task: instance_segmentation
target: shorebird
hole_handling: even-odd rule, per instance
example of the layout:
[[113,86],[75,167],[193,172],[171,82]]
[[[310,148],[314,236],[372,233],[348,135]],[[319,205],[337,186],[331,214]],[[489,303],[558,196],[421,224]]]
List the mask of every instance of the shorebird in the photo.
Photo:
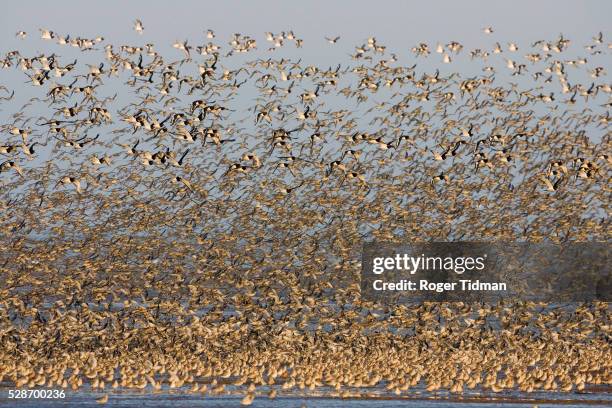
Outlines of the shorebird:
[[[610,383],[610,311],[607,302],[594,301],[568,306],[514,300],[497,303],[429,302],[418,304],[379,303],[366,298],[358,281],[362,267],[359,255],[364,241],[603,241],[609,240],[610,92],[602,57],[607,49],[601,32],[584,47],[571,47],[568,37],[560,36],[525,43],[477,44],[469,50],[470,64],[441,65],[463,59],[460,41],[427,39],[411,48],[418,60],[440,54],[425,64],[405,64],[374,35],[356,44],[350,56],[338,55],[334,64],[318,64],[300,51],[301,40],[292,30],[265,34],[273,52],[246,34],[235,33],[222,45],[210,29],[193,49],[188,38],[173,45],[181,54],[152,44],[107,43],[102,35],[87,37],[41,30],[42,48],[35,53],[13,50],[0,55],[0,68],[26,79],[0,87],[0,334],[0,380],[16,389],[90,389],[108,403],[109,392],[170,390],[197,395],[240,395],[243,402],[300,394],[352,398],[374,392],[382,398],[422,391],[427,398],[442,394],[572,392]],[[278,49],[289,44],[298,47],[280,55]],[[141,21],[133,29],[142,34]]]
[[138,34],[142,34],[144,30],[144,27],[141,21],[142,20],[137,19],[134,23],[134,29]]

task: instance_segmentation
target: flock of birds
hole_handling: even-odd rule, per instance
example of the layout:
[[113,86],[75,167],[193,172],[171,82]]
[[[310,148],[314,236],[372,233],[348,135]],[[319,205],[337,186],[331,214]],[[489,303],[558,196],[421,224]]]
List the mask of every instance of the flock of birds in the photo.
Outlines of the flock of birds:
[[[103,39],[64,35],[44,29],[39,38],[53,50],[29,56],[17,50],[3,53],[0,65],[0,379],[18,388],[86,388],[106,394],[117,388],[156,390],[172,388],[210,395],[243,394],[243,405],[258,397],[299,393],[354,397],[393,393],[399,396],[506,393],[510,391],[578,391],[611,384],[612,352],[609,307],[601,301],[567,307],[516,301],[496,304],[432,303],[380,306],[359,297],[360,252],[363,241],[569,241],[606,241],[609,235],[611,86],[605,79],[612,46],[599,33],[583,48],[563,36],[526,45],[494,43],[470,51],[457,41],[434,45],[418,43],[401,59],[373,36],[337,65],[324,67],[277,55],[306,45],[293,31],[265,34],[265,47],[248,35],[236,34],[224,42],[208,29],[200,46],[178,41],[163,56],[153,44],[113,45]],[[341,47],[341,37],[325,37],[322,46]],[[137,20],[133,30],[145,37],[145,25]],[[487,41],[496,34],[487,26],[482,36]],[[28,33],[21,31],[16,36],[29,42]]]

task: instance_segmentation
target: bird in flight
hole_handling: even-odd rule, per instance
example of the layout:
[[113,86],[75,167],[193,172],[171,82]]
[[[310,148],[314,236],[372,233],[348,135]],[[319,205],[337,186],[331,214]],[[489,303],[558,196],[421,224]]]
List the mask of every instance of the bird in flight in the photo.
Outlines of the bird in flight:
[[142,34],[144,30],[144,27],[141,21],[142,20],[137,19],[134,24],[134,29],[138,34]]
[[[350,54],[334,53],[334,64],[317,62],[301,51],[302,39],[292,30],[266,32],[264,45],[246,33],[233,33],[226,39],[210,30],[199,31],[196,38],[164,43],[104,40],[104,36],[42,30],[34,46],[19,50],[22,36],[9,26],[9,46],[0,57],[0,201],[0,382],[16,389],[83,390],[98,395],[100,404],[113,402],[113,391],[188,393],[199,397],[228,395],[247,406],[262,397],[329,396],[336,398],[403,398],[420,392],[425,399],[453,394],[517,396],[534,392],[573,397],[610,383],[610,312],[608,302],[588,301],[566,307],[534,301],[474,302],[424,302],[416,304],[370,299],[361,284],[363,242],[483,241],[502,242],[608,242],[612,142],[609,129],[612,90],[607,75],[608,46],[602,33],[587,36],[586,47],[570,47],[570,39],[560,34],[528,43],[425,38],[396,51],[373,34],[353,43]],[[143,23],[137,19],[133,29],[142,35]],[[399,52],[413,53],[404,64]],[[323,37],[332,45],[341,38]],[[575,282],[591,281],[581,274]],[[320,39],[313,47],[328,47]]]

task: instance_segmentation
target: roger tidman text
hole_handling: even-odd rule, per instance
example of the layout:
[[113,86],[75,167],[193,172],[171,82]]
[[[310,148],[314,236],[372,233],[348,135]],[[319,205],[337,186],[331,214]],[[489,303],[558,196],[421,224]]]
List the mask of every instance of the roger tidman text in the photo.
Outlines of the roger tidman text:
[[460,290],[465,291],[507,291],[507,284],[503,282],[482,282],[479,280],[473,280],[464,279],[457,282],[430,282],[424,279],[416,281],[403,279],[396,282],[388,282],[378,279],[373,282],[373,288],[377,291],[432,291],[439,292]]
[[[482,271],[485,267],[486,254],[479,257],[427,257],[423,254],[415,257],[407,254],[397,254],[393,257],[378,257],[373,259],[373,274],[379,275],[388,270],[404,271],[413,276],[419,270],[450,270],[460,275],[467,271],[475,270]],[[479,280],[462,279],[457,282],[431,282],[425,279],[413,280],[404,279],[394,282],[386,282],[380,278],[373,282],[373,289],[377,291],[432,291],[439,292],[460,290],[465,291],[507,291],[507,284],[503,282],[483,282]]]

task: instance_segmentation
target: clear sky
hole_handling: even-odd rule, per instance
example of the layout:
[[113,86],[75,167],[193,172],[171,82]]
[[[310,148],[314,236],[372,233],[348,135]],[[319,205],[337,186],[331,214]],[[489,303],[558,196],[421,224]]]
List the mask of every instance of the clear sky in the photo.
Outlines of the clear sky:
[[[324,36],[341,35],[343,42],[351,47],[373,34],[379,41],[399,53],[406,51],[419,41],[434,42],[461,41],[466,47],[482,45],[482,27],[492,25],[495,31],[492,37],[510,41],[521,42],[554,37],[562,33],[583,43],[600,30],[606,31],[610,26],[612,11],[612,1],[537,0],[485,1],[304,1],[240,1],[230,0],[214,1],[81,1],[4,1],[0,15],[0,35],[3,45],[9,46],[16,30],[24,30],[38,37],[38,28],[44,27],[58,32],[84,36],[104,35],[110,42],[137,40],[132,29],[134,20],[139,17],[145,25],[144,40],[157,43],[189,38],[195,41],[201,39],[205,29],[213,29],[224,39],[236,32],[250,35],[263,42],[263,33],[293,29],[307,44],[312,41],[322,41]],[[306,46],[302,52],[333,53],[339,50],[332,47],[318,46],[312,49]]]
[[[537,0],[487,1],[331,1],[238,1],[234,0],[204,1],[123,1],[113,0],[85,1],[24,1],[3,1],[0,16],[0,54],[16,48],[27,55],[55,52],[71,59],[69,50],[50,41],[41,40],[39,29],[46,28],[64,36],[93,38],[99,35],[105,38],[105,43],[134,45],[155,44],[156,50],[166,57],[180,59],[183,53],[170,47],[174,42],[188,40],[193,47],[208,42],[204,34],[208,28],[216,31],[215,43],[225,47],[221,53],[228,51],[227,43],[234,32],[251,36],[258,41],[258,57],[289,58],[302,58],[305,63],[321,66],[344,64],[357,45],[364,44],[368,36],[375,36],[379,44],[386,45],[388,51],[397,54],[400,64],[411,65],[416,61],[410,49],[422,41],[428,43],[432,50],[438,42],[444,44],[457,40],[468,50],[479,48],[490,51],[498,41],[505,48],[508,42],[516,42],[521,48],[519,53],[522,58],[529,45],[540,39],[553,41],[562,33],[572,40],[574,56],[587,56],[582,46],[592,42],[592,37],[600,31],[604,32],[604,41],[608,43],[612,1]],[[270,44],[265,41],[265,32],[279,33],[293,29],[297,37],[304,39],[304,47],[297,49],[291,45],[271,55],[264,53]],[[433,54],[428,60],[419,59],[419,67],[444,68],[470,75],[469,58],[466,51],[449,66],[441,64],[440,55]],[[139,35],[132,29],[137,18],[142,20],[145,28],[144,35]],[[324,36],[342,36],[334,46],[325,42]],[[23,41],[14,36],[18,30],[25,30],[29,37]],[[492,26],[495,32],[488,36],[481,31],[485,26]],[[88,62],[86,55],[79,54],[79,63]],[[609,62],[608,53],[600,57]],[[478,62],[478,73],[483,63]]]
[[[521,49],[515,58],[523,59],[531,44],[538,40],[554,41],[561,33],[572,41],[572,49],[562,57],[589,57],[589,65],[610,67],[610,52],[592,58],[582,46],[593,42],[592,37],[603,30],[605,45],[610,42],[610,17],[612,13],[612,0],[590,1],[556,0],[466,1],[287,1],[237,1],[233,0],[205,1],[3,1],[0,16],[0,55],[14,49],[30,56],[58,52],[64,64],[78,57],[80,65],[87,63],[98,64],[104,57],[100,46],[94,54],[82,53],[78,50],[40,39],[40,27],[52,30],[63,36],[93,38],[100,35],[105,38],[104,44],[131,45],[155,44],[155,48],[167,60],[182,59],[182,52],[171,47],[174,42],[188,40],[193,47],[209,42],[204,33],[211,28],[218,34],[215,43],[223,46],[222,55],[230,49],[227,43],[235,32],[257,39],[258,49],[256,56],[249,54],[232,57],[237,64],[241,58],[302,58],[305,63],[325,67],[348,63],[356,45],[363,44],[369,36],[375,36],[378,43],[387,46],[387,50],[398,55],[400,65],[409,66],[418,61],[410,49],[422,41],[428,43],[432,52],[437,43],[460,42],[467,50],[459,56],[453,56],[453,64],[441,64],[441,55],[434,53],[427,59],[418,58],[419,69],[439,69],[443,72],[459,72],[465,77],[482,73],[483,61],[470,61],[468,51],[476,48],[491,51],[497,41],[506,49],[508,42],[516,42]],[[13,104],[0,108],[0,122],[5,123],[16,107],[41,90],[23,83],[29,79],[18,69],[0,70],[0,84],[18,91]],[[288,45],[273,53],[268,53],[264,33],[268,31],[275,33],[291,30],[304,41],[303,49]],[[136,18],[142,19],[145,29],[141,36],[132,29]],[[491,64],[503,68],[506,53],[492,58]],[[335,46],[325,42],[325,36],[342,38]],[[18,30],[25,30],[29,36],[23,41],[14,36]],[[495,31],[490,35],[484,34],[482,29],[491,25]],[[531,75],[524,78],[512,77],[512,81],[526,80],[529,88]],[[580,78],[581,83],[591,83],[591,78]],[[510,71],[506,69],[500,73],[509,75]],[[43,115],[48,112],[39,111],[35,115]],[[121,89],[117,89],[121,101]]]
[[[116,53],[120,45],[142,46],[151,42],[167,62],[183,59],[182,51],[171,48],[174,42],[188,40],[193,47],[207,43],[206,29],[215,30],[222,56],[229,50],[228,41],[235,32],[257,39],[258,51],[224,59],[221,64],[240,64],[240,59],[269,58],[303,59],[302,64],[313,64],[323,68],[351,62],[350,54],[371,35],[399,57],[398,65],[410,66],[418,62],[418,75],[439,69],[442,75],[457,71],[464,78],[481,74],[485,61],[469,59],[469,51],[478,48],[491,52],[497,41],[506,51],[509,41],[519,44],[519,52],[491,55],[486,63],[499,69],[494,76],[502,83],[517,82],[526,90],[538,85],[532,81],[532,73],[514,77],[503,61],[508,57],[524,62],[531,44],[539,40],[556,41],[561,33],[572,41],[572,47],[553,59],[589,58],[588,68],[603,67],[610,72],[611,52],[605,49],[610,42],[610,17],[612,13],[612,0],[590,1],[561,0],[397,1],[380,0],[374,1],[249,1],[223,0],[215,1],[71,1],[3,1],[0,13],[0,56],[16,49],[26,56],[56,53],[64,65],[78,58],[80,74],[87,73],[87,63],[97,65],[104,60],[103,45],[114,44]],[[24,112],[26,118],[35,119],[28,126],[34,127],[37,119],[59,114],[56,107],[51,108],[44,102],[34,103],[25,113],[20,107],[32,97],[44,95],[39,87],[34,87],[20,68],[0,69],[0,85],[16,91],[14,100],[0,105],[0,125],[12,124],[14,113]],[[106,39],[95,51],[83,51],[40,39],[40,28],[49,29],[62,36],[92,38],[102,36]],[[441,55],[433,52],[429,58],[416,57],[410,49],[421,42],[428,43],[432,52],[437,43],[447,44],[451,41],[459,41],[466,49],[459,55],[453,55],[453,64],[441,64]],[[305,41],[302,49],[289,44],[277,51],[268,52],[264,32],[290,31]],[[100,97],[118,95],[115,106],[124,107],[134,95],[121,79],[105,78]],[[239,101],[231,101],[237,117],[252,115],[255,93],[242,88]],[[594,80],[585,68],[568,68],[569,83],[588,87]],[[592,37],[603,31],[605,52],[592,57],[583,45],[593,44]],[[188,68],[196,70],[205,58],[194,55],[194,63],[180,67],[183,76]],[[29,163],[35,165],[50,157],[50,145]],[[587,102],[601,111],[606,96],[602,93],[599,100],[592,98]],[[141,36],[133,30],[135,19],[141,19],[145,29]],[[342,108],[357,111],[356,102],[342,99]],[[342,38],[335,46],[325,42],[325,36]],[[25,40],[17,39],[14,33],[22,29],[29,34]],[[382,90],[369,100],[373,103],[385,99]],[[596,142],[604,130],[600,129],[588,135]],[[244,125],[246,134],[256,125],[250,120]],[[490,26],[495,30],[491,35],[483,34],[483,28]],[[559,95],[560,87],[556,81],[549,86]],[[609,77],[601,77],[597,83],[609,83]],[[54,78],[44,86],[43,93],[54,82]],[[199,95],[184,100],[186,106]],[[572,109],[583,109],[582,100]],[[369,118],[357,115],[365,123]],[[542,103],[538,109],[549,109]]]

